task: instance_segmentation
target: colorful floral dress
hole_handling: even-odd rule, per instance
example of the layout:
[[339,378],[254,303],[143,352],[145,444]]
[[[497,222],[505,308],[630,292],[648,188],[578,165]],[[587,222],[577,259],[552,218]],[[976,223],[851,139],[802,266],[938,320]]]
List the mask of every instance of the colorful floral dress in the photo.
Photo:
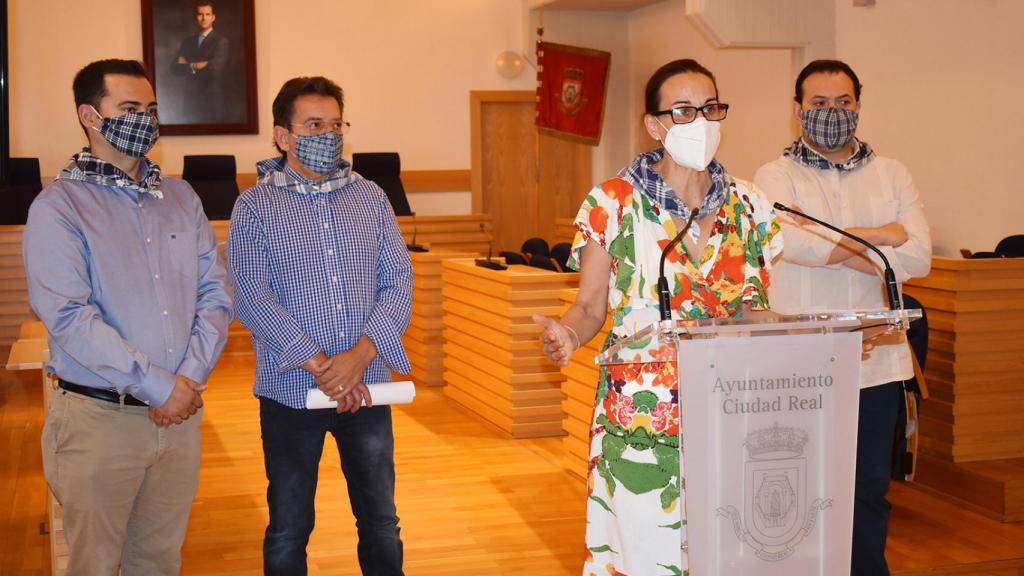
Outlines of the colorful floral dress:
[[[601,368],[591,432],[584,576],[654,576],[687,574],[687,559],[681,548],[686,528],[680,445],[680,417],[675,354],[666,348],[660,362],[616,365]],[[781,234],[773,212],[752,185],[726,177],[726,193],[704,252],[695,259],[682,244],[667,257],[666,268],[674,317],[702,318],[736,316],[746,302],[756,309],[767,308],[768,270],[771,260],[781,252]],[[643,182],[634,181],[626,171],[594,188],[587,196],[575,220],[577,230],[569,265],[578,269],[584,245],[594,241],[613,257],[609,283],[609,301],[613,324],[604,349],[660,319],[656,289],[660,253],[678,231],[671,215],[642,191]]]

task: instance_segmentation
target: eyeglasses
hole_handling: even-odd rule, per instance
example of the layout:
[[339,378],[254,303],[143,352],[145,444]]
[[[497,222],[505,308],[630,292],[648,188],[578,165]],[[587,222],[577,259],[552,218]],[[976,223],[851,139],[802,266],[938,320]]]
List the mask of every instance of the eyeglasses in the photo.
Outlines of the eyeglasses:
[[720,121],[726,118],[729,107],[729,104],[719,103],[710,103],[698,108],[693,106],[678,106],[668,110],[658,111],[654,113],[655,116],[669,114],[672,116],[672,120],[674,124],[687,124],[693,122],[697,117],[699,111],[707,121]]
[[351,124],[346,121],[331,121],[317,120],[313,119],[300,124],[291,124],[291,126],[301,126],[305,135],[318,135],[330,131],[340,134],[345,134],[351,129]]

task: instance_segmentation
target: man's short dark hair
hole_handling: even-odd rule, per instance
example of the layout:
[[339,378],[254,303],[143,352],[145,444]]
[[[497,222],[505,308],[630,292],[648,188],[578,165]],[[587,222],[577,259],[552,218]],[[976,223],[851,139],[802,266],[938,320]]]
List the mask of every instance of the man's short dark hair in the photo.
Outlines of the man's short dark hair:
[[150,79],[142,63],[136,60],[106,59],[89,63],[77,73],[73,81],[73,90],[76,109],[83,104],[91,105],[98,110],[102,98],[108,95],[105,79],[107,75],[122,75]]
[[215,9],[214,4],[210,1],[207,0],[203,1],[197,1],[195,5],[195,9],[198,13],[198,9],[202,7],[207,7],[207,6],[211,9],[211,13],[215,13]]
[[693,59],[680,59],[665,64],[653,73],[646,85],[645,92],[645,112],[650,115],[659,111],[660,99],[660,90],[663,84],[670,78],[680,74],[689,73],[695,73],[707,76],[712,81],[717,99],[718,92],[717,83],[713,74],[706,68]]
[[[343,112],[344,108],[344,99],[342,89],[332,81],[324,77],[317,76],[315,77],[300,77],[291,79],[284,84],[275,98],[272,107],[274,126],[280,126],[290,131],[291,123],[294,114],[295,102],[300,96],[313,95],[332,97],[338,102],[339,110]],[[278,146],[278,151],[282,152]]]
[[798,103],[802,103],[804,94],[803,88],[803,84],[808,77],[816,73],[845,74],[851,81],[854,88],[854,94],[855,100],[859,102],[862,86],[856,74],[849,65],[844,62],[836,60],[815,60],[806,65],[799,74],[795,83],[795,93],[794,100]]

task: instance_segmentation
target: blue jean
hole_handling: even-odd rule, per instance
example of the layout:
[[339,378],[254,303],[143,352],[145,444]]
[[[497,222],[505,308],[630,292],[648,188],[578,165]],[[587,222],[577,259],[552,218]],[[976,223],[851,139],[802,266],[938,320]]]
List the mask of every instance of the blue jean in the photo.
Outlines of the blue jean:
[[891,476],[893,443],[899,404],[903,396],[901,382],[893,382],[860,390],[860,407],[859,416],[852,549],[852,576],[886,576],[890,574],[885,557],[885,551],[890,505],[886,499]]
[[394,444],[390,406],[380,406],[361,409],[354,414],[338,414],[332,409],[297,410],[260,396],[261,429],[266,471],[269,482],[267,494],[270,516],[264,542],[264,571],[265,575],[298,576],[307,574],[306,547],[315,522],[314,502],[320,461],[327,431],[334,436],[340,456],[358,532],[358,559],[364,576],[403,576],[403,548],[394,499],[395,475],[393,452]]

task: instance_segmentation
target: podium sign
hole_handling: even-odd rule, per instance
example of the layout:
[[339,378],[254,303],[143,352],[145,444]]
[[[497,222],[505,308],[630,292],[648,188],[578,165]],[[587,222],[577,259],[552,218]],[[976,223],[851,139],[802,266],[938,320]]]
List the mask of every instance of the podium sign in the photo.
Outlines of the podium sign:
[[640,364],[677,359],[682,427],[682,472],[686,517],[681,533],[689,571],[692,576],[849,576],[858,419],[862,338],[905,331],[911,321],[921,317],[921,310],[867,310],[782,316],[666,321],[655,323],[612,345],[595,359],[599,365]]
[[695,576],[788,576],[849,574],[859,393],[861,334],[854,332],[838,333],[736,337],[684,340],[679,342],[684,477],[686,484],[687,543],[689,573]]

